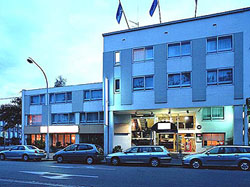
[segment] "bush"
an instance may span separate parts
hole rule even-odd
[[[38,147],[40,149],[44,149],[45,147],[45,142],[40,140],[36,140],[34,143],[36,147]]]
[[[122,149],[120,145],[118,145],[113,148],[113,153],[120,152],[122,152]]]

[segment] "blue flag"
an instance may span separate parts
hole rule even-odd
[[[116,15],[116,19],[118,23],[119,25],[120,23],[120,22],[122,15],[123,11],[121,3],[119,3],[119,4]]]
[[[158,0],[154,0],[151,7],[149,12],[150,16],[154,16],[153,15],[158,4]]]

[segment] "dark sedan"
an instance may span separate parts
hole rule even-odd
[[[80,161],[88,164],[92,164],[98,162],[99,162],[104,159],[104,153],[102,148],[98,145],[81,143],[79,144],[73,144],[69,146],[64,149],[59,151],[54,154],[53,159],[57,161],[59,163],[61,163],[65,161]]]

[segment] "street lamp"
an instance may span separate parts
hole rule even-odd
[[[31,65],[32,64],[34,63],[42,72],[45,78],[46,82],[46,95],[47,99],[46,99],[47,101],[46,102],[48,115],[47,118],[47,137],[45,145],[45,149],[47,154],[46,155],[47,160],[49,157],[49,118],[50,114],[49,109],[49,101],[48,86],[48,82],[47,77],[45,73],[41,67],[30,57],[27,59],[27,63],[28,61]]]

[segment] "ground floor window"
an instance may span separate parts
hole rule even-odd
[[[51,136],[50,134],[50,138],[52,143],[52,145],[50,146],[60,148],[62,147],[65,147],[71,144],[74,144],[75,142],[75,134],[53,134]]]
[[[42,149],[46,148],[45,147],[45,134],[34,134],[30,135],[27,135],[27,144],[30,145],[34,145],[39,148]]]
[[[102,134],[80,134],[80,143],[88,143],[95,144],[99,145],[103,147],[104,145],[104,135]]]
[[[224,145],[225,141],[225,134],[223,133],[204,133],[203,136],[203,146],[209,146]]]

